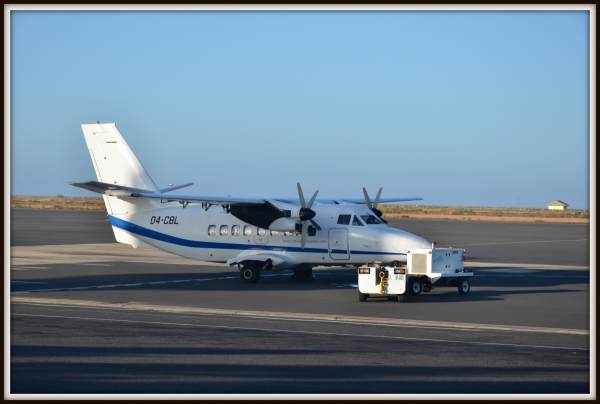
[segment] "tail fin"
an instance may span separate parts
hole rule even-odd
[[[154,193],[159,193],[158,188],[122,136],[114,123],[106,124],[83,124],[82,128],[96,173],[99,182],[144,190]],[[125,214],[128,210],[123,201],[115,197],[103,195],[109,214]]]

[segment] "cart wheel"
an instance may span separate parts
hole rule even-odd
[[[364,294],[359,291],[361,290],[358,290],[358,300],[361,302],[365,302],[367,300],[368,294]]]
[[[408,294],[406,293],[402,295],[398,295],[398,302],[407,302],[408,300]]]
[[[421,293],[422,289],[422,285],[419,279],[417,278],[411,278],[409,282],[409,290],[411,295],[417,296]]]
[[[461,295],[465,295],[469,293],[470,289],[470,284],[468,280],[469,279],[463,278],[458,284],[458,290]]]
[[[423,287],[422,291],[428,293],[426,292],[430,292],[432,288],[431,284],[427,284],[429,285],[423,285]]]

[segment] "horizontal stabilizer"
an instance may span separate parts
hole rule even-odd
[[[88,181],[86,182],[81,182],[77,183],[73,182],[69,183],[70,185],[82,188],[87,190],[105,195],[112,196],[116,196],[129,195],[132,193],[150,193],[153,191],[141,189],[123,186],[95,181]]]
[[[193,182],[188,182],[190,183],[185,183],[181,184],[171,185],[167,187],[161,188],[159,190],[160,193],[164,193],[171,192],[171,191],[179,189],[193,185]]]
[[[211,196],[182,195],[178,194],[165,194],[147,193],[147,191],[140,192],[134,192],[127,194],[122,194],[118,196],[121,198],[142,198],[159,199],[163,202],[169,202],[178,201],[185,204],[190,203],[203,203],[211,205],[236,205],[241,206],[262,205],[266,203],[264,199],[260,198],[248,198],[219,196],[217,197]]]

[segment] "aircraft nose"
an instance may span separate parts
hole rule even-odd
[[[408,234],[404,236],[403,237],[403,241],[407,249],[411,249],[411,248],[415,249],[424,248],[431,248],[431,243],[424,239],[420,237],[413,234]]]

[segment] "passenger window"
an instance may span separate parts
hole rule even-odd
[[[339,215],[337,224],[348,225],[350,224],[351,215]]]
[[[266,235],[266,230],[262,228],[257,228],[257,233],[259,236],[263,236]]]
[[[216,235],[216,225],[209,225],[208,230],[208,234],[209,236],[213,236]]]
[[[272,230],[271,231],[271,236],[276,236],[278,235],[278,231]]]
[[[232,228],[231,235],[234,236],[238,236],[240,233],[240,226],[238,225],[233,225]]]
[[[292,236],[292,232],[291,231],[287,231],[283,233],[285,234],[283,235],[288,236]]]
[[[220,235],[222,236],[226,236],[228,233],[228,226],[226,225],[222,225],[220,228]]]
[[[252,230],[251,226],[247,225],[245,226],[244,227],[244,235],[246,236],[250,236],[252,234]]]
[[[358,218],[356,215],[354,215],[352,223],[353,226],[364,226],[362,222]]]

